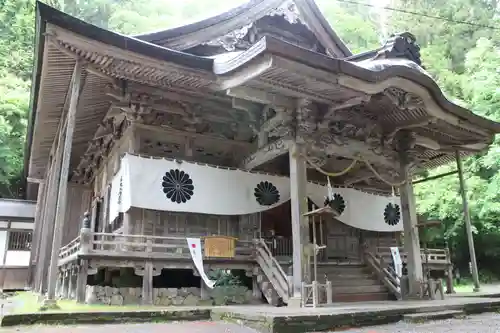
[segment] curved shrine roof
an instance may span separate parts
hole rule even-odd
[[[197,22],[169,29],[137,35],[137,38],[148,42],[178,50],[186,50],[207,42],[251,24],[256,21],[267,15],[273,15],[277,13],[284,15],[293,6],[294,15],[300,16],[300,20],[309,28],[323,45],[332,55],[336,55],[340,57],[347,57],[352,55],[351,51],[331,27],[317,6],[314,0],[249,0],[244,3],[225,12],[218,15],[201,20]]]
[[[383,102],[388,99],[383,94],[392,89],[402,89],[412,93],[424,101],[426,111],[418,110],[414,112],[418,116],[427,112],[438,116],[439,124],[430,125],[421,133],[434,137],[445,134],[461,143],[461,148],[478,147],[477,142],[490,143],[495,133],[500,133],[500,124],[477,115],[449,101],[429,74],[422,68],[418,48],[411,34],[396,35],[379,49],[358,55],[352,55],[327,24],[312,0],[294,0],[308,26],[327,47],[331,43],[343,51],[343,57],[336,58],[271,37],[263,37],[247,49],[210,56],[200,56],[184,52],[182,44],[195,35],[197,44],[215,36],[216,32],[222,34],[244,23],[245,11],[254,19],[270,8],[281,4],[283,0],[252,0],[219,16],[179,28],[134,37],[126,36],[93,26],[37,1],[37,35],[25,167],[26,176],[31,168],[37,169],[36,177],[42,176],[57,129],[42,127],[47,123],[58,123],[62,116],[66,91],[76,59],[82,60],[89,69],[82,97],[86,102],[79,129],[74,133],[81,135],[75,142],[83,147],[73,152],[82,154],[109,108],[109,101],[103,91],[107,83],[101,76],[126,82],[158,87],[166,91],[182,88],[202,96],[227,100],[226,91],[236,87],[259,88],[275,94],[283,94],[296,98],[304,95],[327,105],[336,105],[346,98],[355,99],[365,95],[376,96]],[[393,125],[396,129],[413,111],[404,107],[407,100],[392,101],[400,109]],[[177,50],[154,43],[169,43],[175,40]],[[438,153],[434,159],[442,163],[446,161]],[[465,138],[471,133],[470,146]],[[371,104],[364,104],[369,109]]]

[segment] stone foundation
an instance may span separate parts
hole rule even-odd
[[[217,287],[207,292],[206,300],[201,298],[201,289],[196,287],[175,289],[177,288],[153,288],[153,295],[154,305],[163,306],[183,306],[206,305],[248,304],[252,302],[252,291],[245,287],[241,286],[230,286],[226,287]],[[98,286],[92,286],[86,285],[86,304],[93,304],[118,305],[137,305],[142,303],[142,288],[118,288]]]

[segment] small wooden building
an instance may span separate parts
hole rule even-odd
[[[210,246],[226,246],[226,250],[205,251],[204,268],[242,270],[251,279],[249,296],[272,303],[301,304],[301,283],[310,280],[310,245],[313,225],[322,250],[318,254],[319,275],[332,283],[333,301],[387,299],[394,293],[371,268],[381,264],[384,251],[391,246],[398,246],[404,233],[404,254],[409,270],[410,293],[417,294],[423,277],[422,262],[411,178],[415,172],[453,161],[457,152],[461,157],[486,150],[500,126],[448,101],[430,75],[422,68],[418,45],[411,33],[396,34],[377,50],[353,55],[321,14],[313,0],[252,0],[223,14],[182,27],[136,36],[125,36],[93,26],[37,2],[37,34],[26,170],[27,181],[39,185],[34,243],[37,266],[33,287],[51,301],[57,296],[111,303],[179,304],[196,303],[207,295],[189,254],[186,237],[225,236],[220,240],[210,240]],[[329,204],[338,214],[324,217],[319,223],[310,224],[305,212]],[[447,266],[450,258],[434,256]],[[195,288],[186,296],[186,288]]]
[[[30,257],[32,246],[32,240],[34,225],[36,203],[32,201],[4,199],[0,199],[0,290],[23,290],[29,286],[29,280],[33,268]]]

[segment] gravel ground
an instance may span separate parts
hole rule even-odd
[[[44,326],[40,325],[27,327],[0,328],[0,333],[12,333],[16,332],[29,333],[258,333],[257,331],[244,327],[233,324],[218,323],[210,322],[185,322],[183,323],[145,324],[93,325],[61,326]]]
[[[490,314],[485,314],[470,316],[465,319],[453,319],[427,322],[422,324],[410,324],[402,322],[381,326],[347,330],[342,333],[453,333],[496,333],[500,332],[500,314]]]

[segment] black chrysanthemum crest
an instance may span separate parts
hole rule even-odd
[[[192,180],[187,173],[178,169],[172,169],[168,172],[167,172],[163,178],[162,187],[163,187],[163,191],[168,199],[179,204],[184,203],[191,199],[193,195],[194,191],[194,186]]]
[[[257,185],[254,190],[254,195],[258,203],[263,206],[270,206],[277,203],[280,199],[280,194],[278,190],[272,183],[267,181],[263,181],[258,184]]]
[[[345,211],[346,205],[344,198],[339,194],[335,192],[332,199],[328,198],[326,200],[324,205],[328,205],[340,215]]]
[[[400,207],[398,204],[394,204],[391,203],[387,204],[384,210],[384,221],[389,225],[393,226],[398,224],[401,218],[401,214]]]

